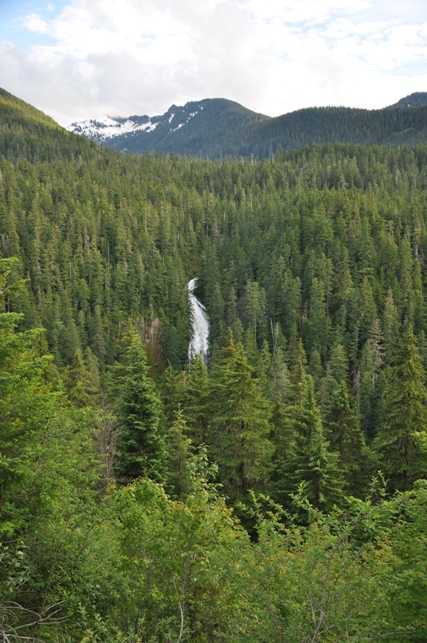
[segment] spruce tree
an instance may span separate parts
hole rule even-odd
[[[325,433],[330,443],[331,449],[339,454],[339,464],[345,475],[345,490],[352,495],[361,496],[364,489],[364,482],[361,470],[363,465],[362,460],[366,448],[363,434],[360,429],[356,416],[351,407],[349,389],[344,379],[339,389],[332,395],[325,419]]]
[[[189,461],[192,456],[193,449],[191,441],[187,436],[188,428],[184,418],[182,410],[178,408],[175,420],[172,424],[166,437],[166,453],[167,485],[170,489],[171,494],[182,501],[188,494],[191,482],[190,477],[190,473],[188,465]]]
[[[269,439],[270,429],[270,408],[262,393],[259,383],[253,376],[253,370],[249,364],[242,344],[234,342],[231,331],[229,331],[228,343],[221,351],[219,359],[212,376],[212,408],[213,416],[210,426],[211,453],[218,463],[220,477],[225,493],[233,502],[244,497],[248,489],[261,487],[266,482],[271,465],[273,446]]]
[[[162,401],[162,413],[161,424],[163,433],[167,432],[168,428],[175,419],[175,413],[176,409],[183,406],[186,388],[186,371],[176,372],[169,361],[169,363],[163,374],[161,389]]]
[[[200,445],[206,442],[207,436],[209,417],[209,395],[207,370],[205,365],[201,356],[197,354],[191,361],[189,366],[185,392],[184,411],[184,416],[190,437],[195,445]]]
[[[269,478],[268,489],[269,494],[275,501],[286,503],[287,499],[283,492],[284,488],[286,493],[288,489],[287,483],[288,477],[288,466],[295,440],[295,407],[287,404],[278,398],[274,405],[271,420],[272,429],[270,438],[274,447],[274,453],[272,459],[272,470]]]
[[[300,489],[303,498],[307,500],[316,508],[327,511],[340,500],[343,483],[342,474],[338,462],[339,457],[337,453],[329,451],[329,444],[324,436],[320,411],[315,400],[312,378],[307,376],[308,383],[307,390],[301,409],[295,416],[294,420],[295,432],[295,441],[287,469],[287,479],[282,480],[289,493],[297,493]]]
[[[300,338],[295,341],[294,345],[289,347],[290,377],[290,400],[292,404],[298,407],[301,407],[307,391],[307,361],[302,339]]]
[[[384,308],[383,321],[384,338],[385,358],[388,364],[390,363],[399,337],[399,318],[393,296],[393,292],[390,287],[385,302]]]
[[[72,364],[66,368],[63,379],[66,392],[68,397],[73,404],[79,408],[83,408],[91,405],[95,402],[94,395],[97,390],[93,387],[91,375],[84,362],[79,352],[76,352]]]
[[[426,430],[427,422],[427,393],[425,385],[425,373],[417,346],[417,341],[410,325],[405,331],[399,343],[385,388],[384,411],[384,418],[375,442],[375,447],[381,459],[383,468],[389,478],[391,488],[401,490],[407,490],[415,480],[421,476],[425,476],[427,472],[427,454],[420,452],[416,434]]]
[[[157,480],[162,478],[164,463],[164,441],[158,430],[160,415],[160,402],[155,390],[153,381],[149,376],[145,352],[140,337],[136,335],[130,349],[120,407],[120,431],[117,444],[117,450],[115,466],[115,472],[119,481],[125,483],[142,476]]]

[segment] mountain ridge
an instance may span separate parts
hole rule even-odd
[[[374,110],[344,107],[317,107],[305,108],[274,117],[254,112],[236,102],[225,99],[206,99],[188,102],[183,106],[172,105],[164,114],[155,116],[106,117],[72,123],[67,129],[118,150],[139,153],[154,151],[166,153],[177,153],[208,158],[251,156],[261,158],[268,157],[282,149],[293,149],[317,143],[345,143],[401,145],[413,145],[427,141],[427,93],[419,92],[403,98],[394,105]]]
[[[427,92],[415,92],[401,99],[396,103],[390,106],[390,108],[401,108],[418,107],[422,106],[427,105]]]
[[[143,153],[155,150],[162,152],[177,152],[191,155],[213,157],[221,156],[215,148],[217,141],[230,135],[240,135],[245,128],[251,128],[258,123],[267,121],[271,118],[248,109],[236,102],[226,99],[219,98],[190,101],[183,106],[172,105],[164,114],[155,116],[131,116],[127,118],[103,118],[74,123],[67,127],[68,131],[84,135],[93,140],[123,151]]]

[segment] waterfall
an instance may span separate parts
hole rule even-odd
[[[193,293],[197,283],[197,278],[194,278],[189,281],[187,286],[188,290],[192,317],[192,335],[188,351],[188,359],[191,360],[196,354],[200,354],[205,363],[207,362],[209,326],[209,323],[205,307],[203,305],[196,297]]]

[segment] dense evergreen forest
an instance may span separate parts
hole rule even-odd
[[[325,145],[278,153],[273,160],[205,160],[169,155],[125,156],[63,131],[43,114],[2,92],[0,102],[0,641],[164,643],[331,643],[381,640],[416,643],[427,641],[427,301],[427,146],[399,148],[353,145]],[[198,357],[186,362],[191,320],[186,283],[194,276],[211,321],[209,364]]]

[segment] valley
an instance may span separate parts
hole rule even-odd
[[[424,140],[426,105],[393,107],[375,111],[320,107],[270,119],[228,101],[201,101],[157,117],[96,122],[86,132],[130,129],[126,134],[92,140],[64,129],[37,109],[0,90],[0,639],[5,641],[161,643],[362,642],[384,638],[393,643],[419,643],[427,637],[427,482],[427,146]],[[156,140],[156,147],[137,148],[138,141]]]

